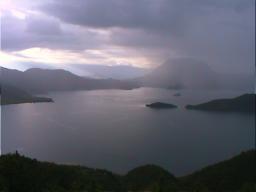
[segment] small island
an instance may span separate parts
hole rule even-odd
[[[176,93],[172,96],[178,97],[181,96],[181,93]]]
[[[196,105],[187,105],[186,107],[187,109],[198,110],[214,111],[233,112],[256,113],[255,112],[255,101],[256,95],[254,94],[245,94],[238,97],[227,99],[219,99]]]
[[[172,104],[159,102],[154,102],[156,103],[146,104],[146,107],[157,109],[168,109],[177,108],[177,106]]]

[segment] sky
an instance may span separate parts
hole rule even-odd
[[[174,58],[192,57],[205,62],[214,70],[220,72],[243,73],[254,72],[255,64],[255,0],[107,0],[6,0],[0,0],[1,14],[1,41],[0,64],[5,67],[21,69],[28,67],[43,66],[61,68],[67,68],[78,64],[105,65],[109,66],[124,65],[146,68],[155,68],[169,59]]]

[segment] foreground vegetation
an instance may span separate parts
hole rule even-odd
[[[207,192],[235,192],[252,192],[256,191],[256,157],[256,153],[254,149],[243,153],[231,159],[205,168],[190,175],[179,178],[175,177],[167,171],[155,165],[148,165],[137,168],[129,172],[123,176],[115,174],[105,170],[94,169],[78,166],[57,165],[53,163],[42,162],[19,155],[18,153],[14,154],[4,155],[0,157],[0,192],[78,192],[82,191],[95,192],[111,191],[115,192],[138,191],[167,192],[176,191]]]

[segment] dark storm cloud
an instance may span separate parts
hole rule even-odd
[[[217,11],[223,9],[227,11],[234,11],[239,12],[244,10],[253,5],[252,0],[224,0],[220,1],[212,0],[199,0],[195,1],[187,0],[112,0],[104,1],[106,0],[72,0],[74,1],[66,0],[56,0],[40,7],[41,9],[49,14],[57,17],[66,22],[86,26],[100,28],[114,27],[131,28],[140,28],[153,31],[157,30],[162,31],[167,31],[175,33],[182,33],[193,19],[198,16],[203,16],[207,15],[209,11]]]
[[[33,6],[36,11],[42,12],[45,18],[32,18],[28,19],[24,22],[17,19],[13,22],[13,18],[3,18],[3,48],[14,50],[28,48],[36,46],[54,49],[63,49],[75,51],[80,51],[86,49],[101,48],[105,46],[117,46],[128,53],[132,49],[142,56],[149,58],[153,64],[157,65],[175,55],[180,56],[197,58],[206,62],[211,65],[213,69],[237,72],[249,72],[254,70],[255,56],[255,11],[254,0],[71,0],[50,0]],[[106,36],[101,33],[93,32],[96,28],[110,33]]]
[[[26,30],[27,32],[36,34],[41,35],[51,35],[49,36],[56,35],[61,35],[62,31],[61,26],[60,28],[60,23],[57,21],[52,19],[48,19],[43,17],[33,17],[27,20],[27,26]]]
[[[111,43],[122,46],[126,46],[143,49],[145,53],[152,52],[152,49],[158,52],[175,52],[181,55],[187,56],[198,57],[211,64],[216,65],[219,70],[223,69],[228,70],[232,66],[237,72],[244,71],[248,72],[253,70],[255,58],[254,55],[255,48],[254,44],[255,22],[254,16],[255,10],[253,0],[223,0],[219,1],[213,0],[199,0],[195,1],[185,0],[110,0],[76,0],[72,1],[66,0],[58,0],[41,7],[41,9],[47,13],[60,19],[65,22],[92,28],[110,28],[113,32],[111,38]]]
[[[30,17],[23,19],[18,18],[14,16],[9,12],[5,12],[2,17],[2,50],[20,50],[29,48],[43,46],[41,47],[49,46],[52,42],[56,42],[58,38],[57,33],[61,33],[60,26],[55,24],[53,29],[48,27],[52,26],[52,21],[44,19],[42,20],[38,18],[33,17],[33,18]],[[44,34],[39,30],[44,26]]]
[[[40,15],[28,14],[25,19],[21,19],[16,17],[10,12],[4,12],[2,16],[2,28],[1,32],[2,38],[2,49],[5,51],[14,51],[32,48],[37,47],[53,49],[75,50],[83,50],[89,47],[89,48],[98,47],[98,43],[103,41],[100,36],[90,31],[84,30],[79,27],[74,26],[70,27],[66,26],[62,27],[63,24],[56,19],[45,15]]]
[[[153,0],[131,0],[127,1],[123,0],[111,0],[107,1],[99,0],[88,0],[84,1],[80,0],[70,1],[64,0],[62,1],[53,1],[52,3],[45,5],[41,7],[42,10],[49,14],[57,17],[66,22],[79,25],[97,28],[110,28],[114,27],[129,28],[141,28],[149,30],[159,30],[163,31],[167,30],[175,33],[184,31],[183,29],[184,25],[181,25],[185,22],[183,19],[183,14],[176,6],[173,1],[169,1],[161,0],[157,1]]]
[[[205,61],[209,64],[212,65],[215,70],[232,72],[236,73],[245,72],[254,72],[255,54],[255,10],[252,1],[208,1],[208,4],[199,4],[199,1],[192,1],[196,3],[190,7],[191,9],[190,13],[183,13],[191,16],[186,18],[189,22],[182,23],[186,25],[182,34],[177,34],[169,33],[169,31],[155,31],[139,29],[127,30],[116,30],[112,37],[112,41],[117,44],[144,49],[146,47],[148,53],[156,52],[165,53],[161,55],[164,56],[169,50],[170,54],[170,58],[173,52],[181,56],[195,57]]]

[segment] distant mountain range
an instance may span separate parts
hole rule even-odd
[[[180,59],[169,60],[162,65],[148,73],[143,70],[134,69],[128,66],[122,66],[113,68],[105,66],[77,66],[77,68],[89,68],[95,72],[102,73],[102,74],[98,76],[103,76],[109,73],[107,76],[119,75],[118,79],[121,79],[121,74],[123,74],[124,79],[128,77],[125,74],[125,70],[130,71],[126,74],[142,75],[141,77],[137,77],[129,80],[120,80],[107,78],[103,79],[91,78],[76,75],[68,71],[60,69],[48,69],[32,68],[25,71],[24,72],[16,70],[1,67],[1,85],[10,86],[26,93],[31,94],[46,93],[54,91],[94,90],[101,89],[120,89],[127,90],[142,87],[157,87],[171,89],[232,89],[254,90],[255,77],[252,75],[227,75],[219,74],[215,72],[206,64],[190,58],[184,58]],[[33,97],[31,95],[29,100]],[[24,96],[24,93],[20,94]]]
[[[81,77],[74,74],[68,71],[59,69],[59,70],[42,69],[36,68],[29,69],[23,72],[16,70],[1,67],[1,76],[0,80],[1,86],[1,105],[12,104],[24,103],[45,102],[52,102],[53,100],[51,98],[39,97],[33,95],[38,94],[45,94],[49,92],[56,91],[66,91],[85,90],[108,89],[120,89],[127,90],[137,88],[138,84],[135,82],[131,81],[108,79],[97,79]]]
[[[23,72],[21,71],[2,68],[1,73],[1,82],[4,84],[10,85],[18,88],[29,93],[45,93],[53,91],[61,91],[84,90],[107,89],[132,89],[138,86],[134,83],[135,82],[110,79],[97,79],[81,77],[74,74],[68,71],[62,70],[54,70],[34,68],[27,70]]]
[[[106,78],[104,79],[89,78],[76,75],[68,71],[59,69],[52,70],[35,68],[29,69],[23,72],[21,71],[2,68],[1,77],[1,82],[12,85],[30,93],[46,93],[52,91],[90,90],[101,89],[131,89],[141,87],[156,87],[174,89],[237,89],[254,90],[255,77],[252,75],[242,75],[244,74],[236,75],[227,74],[225,75],[216,73],[205,63],[189,58],[184,58],[182,59],[177,59],[169,60],[147,74],[141,73],[143,76],[129,80],[119,80]],[[88,66],[84,66],[99,72],[102,71],[109,71],[109,73],[115,73],[114,71],[110,72],[110,67]],[[124,74],[126,69],[128,70],[132,70],[130,66],[128,69],[123,66],[121,67]]]
[[[256,175],[256,154],[255,150],[250,150],[225,161],[212,165],[186,176],[180,177],[176,177],[167,171],[160,167],[155,165],[147,165],[136,168],[130,171],[126,175],[122,175],[115,174],[109,171],[78,166],[57,165],[52,163],[42,162],[22,156],[17,153],[12,155],[2,155],[0,158],[0,191],[21,192],[57,191],[66,192],[74,191],[79,192],[85,191],[92,192],[101,192],[105,191],[120,192],[126,192],[130,191],[137,192],[145,191],[152,192],[190,192],[194,191],[199,192],[252,192],[256,191],[256,183],[255,179]]]
[[[149,69],[141,68],[132,66],[124,65],[111,66],[101,65],[91,65],[73,64],[68,70],[75,73],[75,74],[79,74],[81,76],[88,76],[93,78],[104,79],[110,78],[114,79],[125,80],[137,78],[143,76],[149,72]]]

